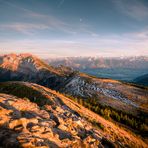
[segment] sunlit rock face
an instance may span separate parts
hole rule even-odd
[[[36,57],[29,54],[18,54],[20,55],[13,54],[9,54],[11,55],[6,55],[1,57],[0,72],[1,81],[11,81],[13,80],[26,81],[38,83],[44,85],[46,85],[50,87],[53,86],[53,88],[64,80],[61,73],[59,71],[52,67],[48,65]]]
[[[36,57],[33,56],[29,54],[21,54],[17,55],[15,54],[8,54],[10,55],[5,55],[2,59],[1,67],[4,68],[14,71],[19,71],[23,73],[28,73],[28,71],[32,70],[32,72],[35,72],[41,68],[41,64],[39,62],[36,58]]]
[[[133,135],[129,132],[116,125],[111,122],[106,120],[75,102],[61,94],[55,91],[39,85],[33,83],[23,82],[8,82],[1,84],[0,90],[0,147],[17,147],[22,147],[26,148],[31,147],[39,147],[43,148],[56,147],[83,147],[90,147],[94,148],[101,147],[134,147],[136,144],[136,147],[146,147],[146,145],[140,138]],[[19,90],[15,91],[16,87]],[[18,96],[23,96],[21,98]]]
[[[55,106],[51,106],[47,104],[44,108],[44,110],[34,103],[33,103],[28,100],[21,99],[13,96],[4,94],[0,94],[0,118],[1,116],[0,125],[0,146],[5,147],[35,147],[81,147],[85,146],[89,147],[94,147],[101,146],[101,140],[103,135],[98,135],[94,130],[91,124],[86,121],[85,119],[74,113],[74,111],[64,104],[60,104],[55,95],[54,102]]]

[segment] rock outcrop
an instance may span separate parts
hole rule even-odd
[[[35,100],[32,99],[30,93],[30,97],[26,98],[28,94],[23,94],[25,98],[20,98],[11,94],[15,93],[7,89],[7,94],[0,94],[0,146],[3,147],[41,147],[91,147],[95,148],[96,147],[133,147],[131,146],[140,147],[145,147],[147,146],[141,139],[122,129],[110,122],[97,115],[73,101],[57,92],[36,84],[23,82],[10,82],[10,86],[14,84],[17,85],[21,85],[40,93],[40,96],[37,95]],[[103,125],[103,129],[95,125]],[[41,102],[37,102],[35,101],[41,98]],[[44,99],[51,100],[46,102]],[[20,95],[18,90],[18,96]]]

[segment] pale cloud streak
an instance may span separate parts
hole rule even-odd
[[[64,4],[65,0],[60,0],[60,4],[59,2],[58,7],[59,8]]]
[[[22,21],[14,22],[0,24],[0,30],[7,31],[9,30],[10,31],[12,30],[17,32],[22,33],[26,35],[35,35],[36,32],[41,30],[58,31],[71,35],[75,36],[76,35],[81,35],[83,34],[92,36],[90,37],[95,37],[99,35],[96,32],[92,31],[92,26],[91,26],[87,24],[83,21],[79,21],[75,23],[67,23],[66,21],[51,14],[44,14],[36,12],[33,11],[19,6],[13,3],[6,1],[1,0],[4,2],[4,3],[10,7],[12,7],[19,10],[20,14],[21,13],[24,20],[33,20],[28,22],[23,22],[23,19]],[[60,5],[62,5],[65,1],[63,0],[61,0]]]
[[[12,30],[29,36],[34,35],[32,40],[26,39],[22,40],[20,39],[14,40],[5,38],[5,42],[0,41],[0,54],[5,53],[16,52],[20,53],[25,52],[29,52],[37,55],[43,57],[54,57],[77,56],[120,56],[143,55],[148,55],[148,27],[140,31],[118,34],[112,34],[100,35],[99,32],[92,31],[94,27],[85,24],[85,20],[76,22],[72,24],[66,22],[60,18],[57,17],[50,14],[50,15],[45,14],[32,11],[10,3],[7,4],[11,7],[14,7],[20,11],[22,18],[28,20],[33,20],[31,21],[22,22],[20,18],[20,22],[11,22],[6,24],[4,23],[0,24],[0,31],[6,31],[10,32]],[[123,1],[119,0],[118,1],[114,1],[122,13],[137,20],[145,19],[148,15],[147,7],[142,4],[137,3],[131,6],[126,4],[127,0]],[[63,36],[62,32],[70,35],[71,39],[63,38],[63,40],[48,40],[45,38],[42,40],[38,38],[35,38],[36,32],[41,31],[56,31]]]
[[[18,32],[28,35],[32,35],[33,34],[35,30],[40,30],[49,29],[49,26],[44,24],[39,24],[25,23],[10,23],[12,24],[8,24],[2,25],[0,23],[0,30],[9,30]]]
[[[109,36],[111,35],[105,36],[95,36],[94,38],[86,39],[65,40],[31,40],[33,41],[27,40],[12,41],[2,42],[0,44],[0,52],[1,54],[13,52],[17,52],[19,53],[23,52],[27,52],[40,56],[44,58],[51,57],[58,57],[79,56],[102,56],[106,57],[123,56],[148,56],[148,47],[147,45],[148,41],[147,32],[143,31],[139,32],[134,32],[129,34],[115,35]]]
[[[148,19],[148,7],[141,2],[142,1],[134,0],[113,0],[113,1],[117,7],[118,10],[124,14],[135,19],[139,21],[143,20]]]
[[[57,30],[70,34],[76,34],[76,30],[80,27],[76,25],[71,25],[67,23],[59,18],[56,17],[52,15],[40,14],[42,13],[35,12],[31,10],[18,6],[10,2],[4,1],[3,2],[10,7],[13,7],[19,10],[23,17],[27,19],[25,20],[29,19],[27,18],[32,19],[32,22],[25,23],[23,22],[12,22],[8,24],[10,25],[4,24],[0,25],[0,29],[12,29],[16,31],[20,31],[22,33],[32,34],[34,30],[42,30],[44,29]],[[65,2],[63,1],[62,1],[61,4]],[[34,22],[35,20],[35,24]]]
[[[5,24],[0,24],[0,30],[11,30],[19,32],[25,34],[29,35],[33,35],[35,32],[36,31],[41,30],[45,30],[60,31],[64,33],[65,33],[69,34],[74,35],[78,33],[79,33],[96,34],[88,30],[88,25],[84,24],[74,24],[72,25],[65,22],[53,16],[49,15],[40,14],[26,9],[24,9],[22,10],[26,13],[24,14],[27,18],[31,18],[32,20],[32,22],[24,23],[25,22],[13,22]],[[36,23],[33,22],[34,20]]]

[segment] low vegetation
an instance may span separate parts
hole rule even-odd
[[[126,126],[133,129],[134,131],[135,132],[145,137],[146,135],[147,137],[148,129],[148,121],[145,114],[141,113],[140,114],[138,117],[136,117],[130,114],[128,114],[122,111],[117,110],[109,106],[104,106],[100,104],[95,100],[97,99],[90,98],[86,99],[82,99],[74,98],[71,96],[67,96],[72,99],[78,103],[89,109],[105,118],[105,119],[109,120],[113,120]]]
[[[5,82],[7,83],[0,83],[0,93],[1,93],[11,94],[18,97],[23,98],[26,100],[27,97],[30,101],[37,103],[40,106],[42,106],[48,103],[48,104],[52,104],[52,102],[48,99],[47,101],[47,98],[42,95],[39,91],[34,90],[34,89],[18,83],[13,83],[9,82],[11,83],[7,82],[9,83]]]

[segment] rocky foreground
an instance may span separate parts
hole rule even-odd
[[[135,136],[131,133],[127,131],[104,119],[98,115],[92,112],[60,94],[47,88],[31,83],[16,82],[12,82],[12,84],[25,86],[29,89],[36,91],[42,97],[41,101],[39,97],[33,97],[27,98],[24,94],[24,98],[19,98],[11,94],[11,93],[8,89],[8,94],[0,94],[0,147],[14,148],[21,147],[55,147],[94,147],[92,148],[99,147],[147,147],[147,144],[140,138]]]

